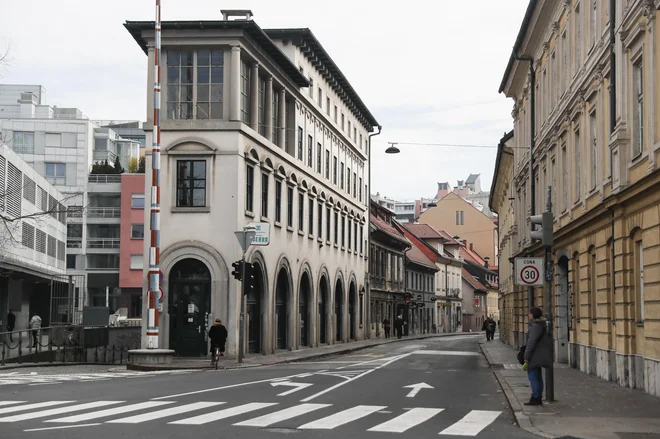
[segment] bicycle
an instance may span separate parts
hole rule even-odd
[[[220,350],[220,347],[216,346],[215,348],[214,346],[214,352],[212,360],[211,359],[212,365],[215,365],[215,369],[217,370],[220,356],[222,356],[222,354]]]

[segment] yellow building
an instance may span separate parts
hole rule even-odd
[[[508,344],[522,344],[527,327],[527,288],[515,287],[511,264],[516,256],[544,254],[538,242],[531,243],[529,216],[545,210],[547,186],[551,186],[554,218],[553,277],[553,309],[556,360],[623,385],[660,395],[660,173],[657,165],[660,158],[660,111],[658,49],[660,42],[656,19],[659,3],[648,0],[568,1],[532,0],[529,6],[499,91],[514,99],[514,136],[500,143],[490,207],[499,214],[500,284],[502,331]],[[545,309],[544,288],[535,289],[534,304]],[[533,194],[536,208],[530,210]],[[530,171],[535,187],[532,191]]]

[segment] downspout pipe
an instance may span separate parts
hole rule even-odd
[[[616,39],[616,0],[609,0],[609,9],[610,23],[609,27],[610,35],[610,81],[609,88],[610,134],[613,134],[615,129],[616,123],[616,53],[615,49]],[[613,173],[613,155],[610,148],[610,177]],[[612,177],[611,180],[611,188],[614,188],[614,182]]]
[[[367,255],[366,271],[367,275],[365,281],[367,286],[366,291],[365,306],[364,306],[366,314],[365,322],[366,322],[365,336],[366,340],[371,338],[371,311],[370,307],[371,303],[370,263],[371,253],[370,255],[371,243],[371,233],[370,229],[371,213],[371,199],[370,195],[371,189],[371,179],[372,169],[371,154],[372,148],[371,141],[373,137],[381,134],[382,126],[378,124],[378,133],[373,133],[368,135],[368,174],[367,193],[365,194],[367,205],[367,223],[368,227],[367,232],[367,247],[364,254]]]

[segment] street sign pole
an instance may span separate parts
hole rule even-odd
[[[247,290],[245,277],[243,278],[241,287],[240,316],[239,324],[238,357],[237,362],[242,364],[245,353],[245,294]],[[241,246],[242,252],[241,265],[241,269],[243,276],[246,272],[246,260],[245,258],[248,248],[251,244],[256,234],[255,227],[247,226],[242,229],[244,230],[234,232]]]
[[[547,330],[551,343],[551,361],[550,366],[546,370],[546,401],[554,401],[554,346],[553,325],[552,294],[553,283],[552,282],[553,273],[552,260],[552,245],[545,245],[545,279],[546,301],[546,320]],[[551,199],[552,189],[550,185],[547,190],[547,195],[546,212],[552,212],[552,201]]]

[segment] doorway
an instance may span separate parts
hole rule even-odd
[[[336,283],[335,292],[335,304],[336,326],[336,341],[338,342],[342,341],[343,331],[343,287],[340,279],[338,279]]]
[[[356,333],[355,329],[356,317],[355,312],[356,314],[355,300],[356,292],[355,285],[352,281],[349,288],[349,302],[348,306],[349,326],[349,336],[351,340],[356,340]]]
[[[300,330],[300,342],[301,346],[308,346],[309,344],[308,330],[310,326],[309,317],[310,289],[311,291],[308,273],[304,272],[301,280],[299,294],[299,308]]]
[[[290,296],[288,275],[286,269],[282,268],[278,273],[277,278],[275,304],[276,330],[276,345],[277,349],[287,349],[287,317],[288,301]]]
[[[254,262],[253,268],[255,288],[250,291],[246,298],[246,304],[248,320],[248,353],[259,353],[263,350],[261,341],[262,337],[262,318],[261,314],[262,310],[261,301],[264,288],[264,281],[261,267],[258,262]]]
[[[319,328],[319,343],[323,344],[328,343],[327,336],[327,313],[328,293],[328,289],[327,278],[323,276],[320,283],[320,289],[318,299]]]
[[[565,256],[561,256],[558,263],[557,275],[558,279],[557,283],[558,293],[556,313],[557,313],[557,322],[558,326],[557,331],[556,350],[556,361],[559,363],[568,363],[569,345],[569,312],[568,308],[569,304],[569,285],[568,281],[569,265],[569,259]]]
[[[176,352],[177,356],[184,357],[192,357],[205,356],[208,352],[206,333],[207,318],[210,308],[211,277],[210,272],[204,263],[196,259],[189,258],[177,262],[171,269],[169,278],[168,311],[170,318],[170,348]]]

